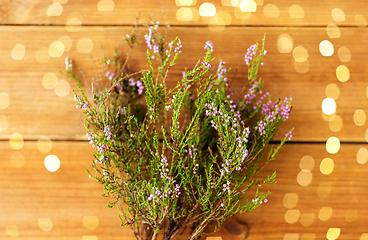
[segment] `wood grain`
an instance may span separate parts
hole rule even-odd
[[[106,209],[107,199],[100,196],[102,187],[87,176],[86,169],[90,169],[93,148],[86,142],[73,142],[53,141],[51,151],[47,153],[39,152],[36,142],[26,141],[23,147],[17,151],[11,149],[8,142],[0,141],[1,156],[0,167],[0,213],[0,225],[4,227],[8,225],[16,225],[19,233],[18,239],[80,239],[84,236],[97,236],[99,240],[112,239],[134,239],[130,229],[125,227],[120,227],[116,209]],[[287,144],[277,156],[276,160],[267,165],[258,177],[262,178],[277,170],[277,184],[259,187],[259,191],[272,191],[267,202],[253,212],[234,217],[237,221],[248,223],[250,230],[249,239],[284,239],[285,234],[296,233],[301,237],[305,233],[315,234],[315,239],[323,239],[330,228],[340,228],[341,232],[339,239],[359,239],[362,234],[367,231],[366,224],[368,211],[365,207],[367,203],[366,178],[368,171],[366,164],[362,165],[356,161],[356,152],[367,145],[356,145],[343,144],[338,154],[332,155],[327,153],[323,144]],[[298,196],[298,201],[291,210],[298,210],[301,215],[308,213],[315,217],[310,226],[303,226],[299,217],[293,225],[285,222],[285,214],[289,209],[284,206],[284,196],[292,192]],[[300,161],[306,154],[312,157],[314,166],[311,170],[312,178],[311,183],[306,186],[298,185],[297,176],[301,172]],[[60,159],[61,167],[55,172],[48,172],[44,165],[44,158],[51,154],[55,155]],[[329,175],[325,175],[320,172],[320,164],[324,158],[331,158],[334,162],[334,169]],[[83,224],[84,216],[96,216],[99,222],[97,229],[89,230]],[[49,218],[54,225],[49,232],[43,232],[37,224],[38,218]],[[326,221],[319,220],[319,210],[324,207],[332,207],[332,216]],[[25,161],[22,167],[16,168],[12,159],[14,153],[23,155]],[[322,191],[325,195],[321,198],[318,189],[321,184],[329,184],[331,189],[329,194]],[[0,239],[11,239],[4,230],[0,230]],[[357,211],[355,216],[347,218],[347,214],[352,209]],[[226,235],[222,230],[215,235],[222,235],[226,239]]]
[[[366,66],[364,59],[368,51],[364,46],[364,41],[367,37],[366,32],[360,29],[344,29],[340,38],[332,40],[336,52],[330,57],[322,57],[318,47],[320,42],[327,39],[325,29],[297,28],[288,29],[280,28],[253,28],[237,27],[227,28],[221,33],[214,33],[201,27],[185,28],[169,28],[167,39],[172,39],[176,36],[181,37],[183,44],[183,52],[177,64],[171,71],[168,82],[173,86],[178,81],[185,66],[192,67],[203,55],[203,44],[211,38],[215,46],[215,57],[226,61],[227,67],[238,70],[232,88],[239,92],[245,82],[246,69],[243,60],[247,47],[267,34],[266,49],[270,52],[265,58],[265,66],[260,69],[260,75],[265,82],[265,90],[271,93],[275,98],[293,97],[293,108],[290,118],[282,127],[281,134],[296,126],[293,141],[324,141],[331,136],[339,137],[343,141],[365,141],[366,122],[361,126],[355,126],[353,119],[354,113],[358,108],[366,112],[368,100],[366,93],[367,84],[365,80]],[[59,80],[66,78],[72,89],[76,89],[76,83],[57,72],[64,68],[64,57],[69,56],[74,60],[75,68],[80,67],[87,79],[94,76],[93,64],[88,54],[80,54],[77,50],[78,41],[85,36],[93,41],[93,49],[90,53],[98,69],[97,59],[102,59],[101,43],[106,54],[112,54],[114,48],[122,43],[122,36],[131,31],[131,28],[119,27],[83,27],[81,31],[76,33],[67,33],[64,27],[0,27],[1,54],[6,57],[1,58],[0,89],[9,95],[10,103],[8,108],[0,110],[0,115],[4,115],[8,120],[8,127],[0,137],[6,140],[13,132],[19,132],[27,139],[36,139],[42,134],[54,139],[79,139],[84,137],[83,116],[74,106],[72,92],[64,97],[57,96],[53,90],[45,89],[42,85],[42,78],[47,72],[55,73]],[[336,114],[340,116],[343,124],[340,131],[334,132],[329,129],[329,122],[323,119],[321,105],[326,96],[326,86],[332,83],[337,85],[340,93],[336,101],[337,107]],[[279,53],[277,46],[277,38],[285,33],[292,37],[294,47],[303,46],[308,52],[309,71],[304,74],[297,73],[294,66],[295,62],[292,53]],[[47,63],[36,62],[36,53],[42,47],[47,47],[62,36],[70,36],[72,43],[71,49],[58,58],[51,57]],[[130,64],[132,70],[136,71],[147,67],[144,44],[140,44],[133,52]],[[346,65],[350,71],[350,79],[346,82],[338,82],[336,75],[336,68],[341,65]],[[23,44],[26,50],[24,58],[20,60],[13,60],[10,53],[17,43]],[[342,46],[346,46],[351,52],[351,61],[346,63],[340,62],[337,51]]]
[[[108,3],[113,1],[104,0],[109,11],[99,11],[99,0],[63,1],[55,1],[67,4],[61,4],[61,11],[56,11],[58,16],[48,16],[48,10],[52,4],[52,1],[28,0],[20,2],[12,0],[4,6],[9,11],[4,13],[3,22],[7,24],[25,24],[48,25],[65,25],[68,20],[75,12],[81,13],[83,25],[130,25],[135,23],[137,13],[140,13],[141,24],[147,22],[148,18],[153,15],[153,19],[162,23],[166,22],[170,25],[178,25],[191,26],[200,25],[207,26],[211,17],[203,17],[199,16],[199,10],[204,1],[195,0],[189,1],[181,1],[192,3],[192,5],[186,6],[181,6],[179,0],[162,0],[152,1],[146,0],[140,1],[128,0],[114,1],[113,6]],[[366,1],[357,1],[353,3],[346,0],[333,1],[323,0],[299,1],[285,0],[281,1],[271,0],[254,0],[258,5],[255,12],[250,13],[242,12],[239,6],[233,7],[230,0],[214,0],[210,2],[216,7],[216,13],[222,12],[226,12],[226,23],[232,25],[259,26],[326,26],[331,23],[335,23],[341,26],[352,26],[356,27],[356,16],[360,15],[367,19],[368,17]],[[191,9],[193,17],[190,21],[183,21],[180,17],[180,8],[186,8]],[[332,11],[336,8],[342,10],[345,19],[336,21],[332,16]],[[297,5],[302,9],[302,14],[299,13],[300,10],[294,11],[289,7]],[[271,5],[277,7],[268,10],[266,9]],[[166,20],[165,19],[162,10],[165,10]],[[270,13],[272,17],[268,17]],[[217,22],[221,25],[222,22]]]

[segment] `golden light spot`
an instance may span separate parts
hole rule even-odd
[[[14,60],[19,60],[23,59],[23,58],[25,55],[25,50],[26,52],[24,45],[20,44],[16,44],[13,48],[11,52],[11,55]]]
[[[178,9],[176,13],[176,17],[178,21],[192,21],[194,16],[193,12],[190,8],[186,7],[182,7]]]
[[[331,185],[329,183],[323,182],[324,183],[320,183],[317,189],[317,194],[320,198],[324,198],[328,197],[331,192]]]
[[[313,213],[303,213],[300,219],[301,225],[305,227],[311,226],[313,223],[315,219],[315,214]]]
[[[283,203],[284,207],[289,208],[289,209],[293,208],[297,205],[298,201],[298,195],[294,193],[289,193],[285,194],[285,195],[283,199]]]
[[[10,137],[9,141],[11,148],[16,149],[14,150],[18,150],[22,148],[24,143],[23,138],[23,136],[19,133],[13,133]]]
[[[365,148],[360,148],[357,153],[357,162],[360,164],[365,164],[368,160],[368,150]]]
[[[77,12],[70,13],[67,19],[66,26],[66,31],[71,32],[76,32],[80,31],[83,20],[83,17],[81,13]]]
[[[329,126],[330,130],[334,132],[338,132],[342,129],[343,123],[343,121],[341,117],[337,115],[332,115],[330,119],[329,120]]]
[[[294,67],[297,73],[302,74],[304,74],[308,72],[310,68],[310,66],[309,61],[301,62],[299,62],[295,61],[294,63]]]
[[[355,23],[357,27],[366,27],[367,25],[367,21],[363,15],[358,14],[356,15],[355,16]]]
[[[331,13],[333,19],[337,22],[341,22],[345,21],[345,13],[339,8],[334,8]]]
[[[225,6],[227,6],[238,7],[240,4],[241,0],[222,0],[222,4]]]
[[[298,210],[292,209],[294,210],[287,210],[287,211],[284,217],[285,221],[290,224],[296,223],[299,219],[300,215],[300,211]]]
[[[328,152],[332,154],[334,154],[338,152],[340,148],[340,142],[338,138],[336,137],[331,137],[327,140],[326,144],[326,148],[327,152]]]
[[[330,121],[333,116],[336,115],[335,113],[331,115],[327,115],[322,111],[321,110],[322,118],[326,121]]]
[[[206,240],[223,240],[222,237],[206,237]]]
[[[25,159],[23,154],[19,152],[14,152],[11,156],[11,162],[14,167],[19,168],[23,167],[25,163]]]
[[[303,157],[302,158],[299,165],[301,169],[302,170],[306,170],[311,171],[314,167],[315,161],[313,157],[307,155]]]
[[[38,49],[35,55],[36,61],[39,63],[47,63],[49,61],[50,57],[49,53],[48,52],[48,48],[44,47],[40,47],[42,48]]]
[[[189,6],[196,5],[196,2],[198,1],[194,0],[175,0],[176,5],[179,6]]]
[[[349,80],[350,76],[350,72],[348,68],[345,65],[341,65],[336,68],[336,75],[339,81],[341,82],[345,82]]]
[[[289,14],[291,18],[299,19],[304,18],[305,13],[304,12],[303,8],[300,6],[296,4],[295,4],[291,6],[290,6],[289,10]]]
[[[324,158],[320,164],[320,169],[321,173],[327,175],[331,174],[334,169],[334,161],[332,159],[328,158]]]
[[[349,62],[351,59],[351,55],[350,51],[347,47],[343,46],[338,49],[338,56],[340,60],[340,61],[345,62]]]
[[[363,233],[360,238],[360,240],[368,240],[368,233]]]
[[[338,26],[336,24],[330,23],[326,28],[327,33],[330,38],[339,38],[340,36],[340,30]]]
[[[54,3],[66,4],[68,1],[69,0],[53,0]]]
[[[97,236],[84,236],[83,235],[82,240],[98,240]]]
[[[330,98],[325,98],[322,102],[322,109],[323,113],[327,115],[331,115],[335,113],[336,109],[336,101],[335,103],[334,99]]]
[[[263,12],[265,16],[266,17],[271,18],[275,18],[279,17],[280,12],[277,6],[273,4],[268,4],[263,8]]]
[[[330,83],[332,84],[327,85],[326,90],[326,96],[329,98],[333,98],[331,99],[337,100],[339,96],[340,92],[339,88],[336,84]]]
[[[321,221],[326,221],[330,219],[333,213],[333,209],[330,207],[322,207],[319,211],[319,212],[318,216]]]
[[[230,25],[231,23],[232,18],[230,14],[231,13],[229,13],[225,11],[221,11],[217,13],[215,17],[216,18],[223,20],[220,22],[222,22],[226,25]],[[218,19],[217,21],[219,21]]]
[[[324,56],[332,56],[334,52],[334,48],[331,42],[327,40],[324,40],[320,42],[319,47],[320,53]]]
[[[216,7],[211,3],[206,2],[202,4],[199,8],[199,12],[200,16],[205,17],[212,17],[216,15]]]
[[[45,232],[49,232],[53,227],[52,221],[48,218],[38,218],[38,225],[41,230]]]
[[[211,18],[208,23],[209,30],[212,32],[220,32],[224,30],[225,28],[225,23],[221,18],[215,17],[213,18]]]
[[[61,57],[63,55],[64,51],[64,45],[59,41],[54,41],[54,42],[50,44],[48,51],[49,55],[52,57]]]
[[[43,76],[42,81],[42,86],[47,89],[49,90],[53,89],[56,85],[58,80],[57,76],[53,73],[49,72],[50,73],[47,73]]]
[[[345,220],[348,222],[352,222],[356,220],[358,213],[357,209],[348,209],[345,215]],[[368,240],[368,238],[366,239]]]
[[[42,153],[46,153],[50,151],[51,151],[52,147],[52,143],[51,139],[45,136],[41,136],[37,141],[37,146],[38,150]]]
[[[64,47],[64,51],[69,51],[71,49],[72,45],[72,41],[70,37],[66,36],[63,36],[59,38],[58,41],[62,43]]]
[[[280,53],[290,53],[292,51],[293,47],[293,39],[288,34],[284,33],[280,35],[279,36],[277,40],[277,47]]]
[[[345,21],[345,16],[344,12],[340,9],[338,8],[334,8],[332,11],[332,19],[333,17],[334,21],[338,22],[341,21]]]
[[[83,53],[90,53],[92,51],[93,47],[93,43],[91,39],[89,38],[84,37],[79,40],[78,39],[77,48],[78,52]]]
[[[7,93],[3,92],[1,93],[0,94],[0,109],[5,109],[9,106],[10,100],[9,95]]]
[[[299,240],[299,234],[295,233],[288,233],[284,236],[283,240]]]
[[[355,111],[354,116],[354,122],[356,126],[363,126],[365,124],[366,120],[366,115],[364,111],[360,109],[359,109]]]
[[[68,82],[64,80],[59,80],[61,81],[58,81],[54,89],[55,94],[60,97],[64,97],[68,95],[70,91],[70,86]]]
[[[47,11],[47,15],[50,16],[60,16],[63,10],[63,8],[60,3],[54,3],[56,2],[52,3],[48,8]]]
[[[60,167],[60,162],[59,158],[55,155],[48,155],[44,160],[44,164],[46,169],[51,172],[53,172],[57,171]]]
[[[8,126],[8,121],[6,117],[7,116],[1,115],[0,116],[0,132],[3,132],[7,130]]]
[[[365,133],[365,138],[368,143],[368,128]]]
[[[8,236],[9,234],[9,236],[14,238],[16,237],[20,234],[19,233],[17,226],[13,225],[6,225],[5,228],[5,230]]]
[[[113,11],[114,7],[114,2],[111,0],[100,0],[98,3],[97,7],[98,11]]]
[[[304,234],[301,236],[301,240],[315,240],[316,236],[317,235],[313,234],[307,233],[309,234]]]
[[[301,170],[303,171],[300,171],[297,177],[297,181],[299,185],[303,186],[307,186],[311,183],[312,179],[312,173],[310,171],[306,170]]]
[[[328,240],[333,240],[337,239],[340,235],[340,228],[330,228],[327,232],[326,236]]]
[[[95,216],[84,216],[82,221],[84,226],[88,229],[91,230],[93,230],[97,228],[99,224],[99,219]]]
[[[294,48],[293,52],[293,56],[296,62],[303,62],[307,61],[308,57],[308,51],[302,46],[298,46]]]
[[[257,8],[257,4],[252,0],[242,0],[240,4],[240,10],[243,12],[256,12]]]

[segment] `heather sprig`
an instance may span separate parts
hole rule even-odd
[[[144,37],[147,48],[146,54],[149,68],[131,73],[126,62],[117,54],[113,60],[104,58],[105,66],[100,75],[105,80],[105,84],[92,83],[91,95],[87,96],[79,84],[80,96],[74,92],[77,105],[86,115],[87,139],[96,150],[92,162],[94,173],[88,172],[92,178],[103,185],[103,196],[115,199],[107,205],[111,207],[118,203],[119,215],[123,225],[130,225],[137,239],[144,235],[146,239],[156,239],[158,233],[162,230],[164,239],[172,239],[176,236],[180,236],[185,228],[190,227],[190,239],[198,239],[209,224],[216,223],[218,227],[227,218],[239,213],[252,211],[267,201],[268,192],[261,192],[260,184],[275,183],[275,173],[262,180],[255,180],[257,173],[270,161],[275,159],[275,155],[286,141],[291,139],[291,131],[282,138],[280,144],[270,150],[267,156],[263,157],[265,148],[275,136],[281,123],[288,119],[291,108],[291,98],[275,102],[271,101],[271,95],[262,91],[263,82],[258,76],[258,68],[263,65],[263,57],[266,53],[263,38],[261,48],[257,43],[249,48],[245,56],[245,65],[248,69],[248,75],[244,82],[246,93],[237,101],[231,98],[233,94],[227,76],[230,70],[226,68],[226,61],[220,61],[218,67],[214,67],[214,44],[208,40],[204,47],[204,57],[191,69],[186,69],[174,88],[168,89],[166,85],[168,72],[174,67],[182,51],[182,43],[178,37],[168,43],[159,33],[159,23],[153,21]],[[124,38],[130,49],[140,40],[134,31]],[[74,76],[71,59],[66,59],[67,74]],[[152,61],[158,60],[158,65]]]

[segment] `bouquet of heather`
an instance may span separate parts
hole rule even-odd
[[[169,89],[166,83],[169,70],[174,66],[181,52],[182,44],[178,37],[167,44],[158,32],[158,22],[148,26],[148,32],[144,37],[148,47],[147,54],[149,69],[131,73],[126,64],[130,56],[123,60],[120,54],[115,54],[113,59],[103,58],[104,69],[93,82],[88,96],[80,87],[80,96],[74,92],[77,108],[81,108],[86,117],[87,135],[91,145],[96,148],[93,161],[93,173],[89,172],[90,176],[103,186],[103,196],[112,198],[107,207],[113,207],[117,202],[122,225],[130,225],[137,239],[172,239],[180,236],[185,232],[189,239],[198,239],[210,223],[215,223],[217,229],[225,219],[239,213],[249,212],[266,202],[269,192],[261,193],[256,190],[249,194],[249,189],[260,184],[274,183],[275,173],[263,180],[256,180],[254,176],[270,161],[274,159],[276,154],[283,144],[291,138],[291,131],[263,158],[265,148],[276,134],[281,123],[288,118],[291,108],[290,99],[272,102],[269,93],[263,93],[261,89],[263,84],[258,76],[258,68],[263,65],[263,58],[266,53],[263,38],[262,45],[254,44],[248,50],[245,56],[245,64],[249,71],[239,100],[232,100],[233,91],[229,88],[231,84],[227,77],[229,71],[221,61],[217,67],[212,67],[214,47],[210,41],[205,43],[203,60],[199,61],[192,70],[186,70],[174,88]],[[124,38],[130,50],[140,41],[136,30]],[[70,59],[66,59],[66,71],[72,78],[79,79],[73,72]]]

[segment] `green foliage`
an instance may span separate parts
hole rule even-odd
[[[185,72],[182,78],[173,89],[167,89],[166,82],[168,71],[174,66],[181,52],[181,43],[178,37],[167,45],[157,30],[157,23],[153,24],[145,38],[148,46],[147,57],[150,69],[131,73],[119,54],[112,60],[104,58],[105,67],[97,80],[107,83],[102,86],[92,82],[91,97],[87,97],[79,84],[80,96],[74,92],[77,105],[86,115],[86,123],[87,135],[92,146],[96,148],[92,164],[95,174],[88,171],[89,175],[104,187],[102,196],[115,199],[107,205],[111,207],[118,203],[119,216],[123,225],[130,225],[137,236],[144,235],[149,239],[155,239],[160,230],[164,232],[164,239],[178,238],[186,227],[191,227],[190,239],[196,239],[201,235],[208,224],[215,223],[221,224],[225,219],[239,213],[252,211],[266,201],[269,192],[261,193],[249,190],[261,183],[275,183],[276,172],[262,180],[255,180],[255,175],[270,161],[275,159],[275,155],[292,133],[287,134],[278,146],[270,150],[266,159],[262,159],[265,148],[276,134],[281,123],[287,119],[291,108],[290,100],[271,102],[269,93],[263,94],[261,88],[263,84],[257,73],[265,54],[263,38],[260,52],[256,43],[249,51],[251,57],[248,63],[248,79],[244,80],[246,94],[236,101],[231,97],[233,95],[224,62],[220,62],[217,70],[211,67],[214,61],[212,56],[213,46],[211,42],[206,43],[204,59],[196,64],[194,68]],[[124,39],[131,49],[138,43],[139,39],[134,31]],[[67,74],[79,80],[73,72],[68,59]]]

